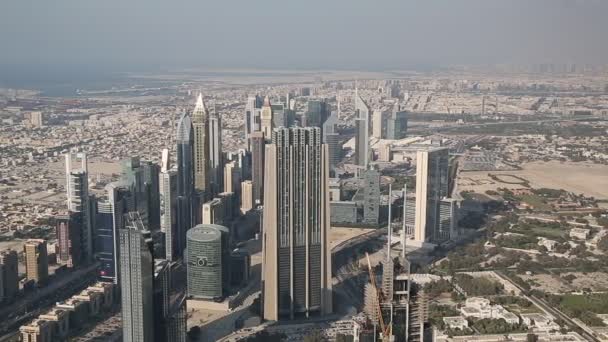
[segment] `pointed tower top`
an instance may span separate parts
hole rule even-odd
[[[263,104],[264,107],[269,107],[271,106],[270,101],[268,96],[265,96]]]
[[[203,100],[202,93],[199,92],[193,112],[193,117],[204,116],[208,115],[208,111],[205,104]]]

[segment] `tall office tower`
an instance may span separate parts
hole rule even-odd
[[[168,341],[168,328],[167,326],[170,307],[170,299],[171,291],[170,287],[171,283],[171,270],[169,262],[164,259],[154,259],[154,282],[153,286],[154,316],[154,338],[158,341]]]
[[[273,125],[273,110],[268,96],[265,96],[264,103],[261,109],[260,117],[261,121],[261,130],[266,140],[270,140],[272,135]]]
[[[223,298],[229,279],[229,229],[223,226],[214,224],[202,224],[196,226],[187,232],[187,282],[188,296],[193,298],[210,300]]]
[[[386,123],[388,114],[389,113],[383,110],[377,109],[372,112],[372,135],[374,138],[381,139],[385,138],[386,134]]]
[[[316,100],[309,100],[307,104],[307,111],[305,115],[303,126],[312,127],[322,127],[324,123],[330,115],[331,111],[330,106],[325,99],[318,99]]]
[[[131,212],[124,215],[124,228],[119,229],[119,239],[120,251],[119,255],[120,265],[121,304],[123,333],[123,342],[143,342],[154,341],[154,279],[153,269],[154,265],[152,241],[150,232],[147,230],[137,212]]]
[[[265,319],[274,320],[319,314],[324,315],[332,313],[331,274],[331,259],[329,239],[329,174],[327,145],[321,144],[321,133],[319,128],[280,128],[273,131],[272,144],[266,145],[265,183],[263,223],[263,315]]]
[[[118,232],[123,226],[123,218],[125,213],[135,210],[135,200],[128,186],[119,182],[109,184],[105,187],[107,198],[98,200],[97,205],[97,212],[95,217],[96,227],[95,237],[96,255],[100,263],[99,274],[101,279],[115,284],[119,284],[119,245]]]
[[[82,223],[81,228],[81,243],[83,262],[89,262],[93,260],[94,247],[93,240],[93,224],[91,215],[88,188],[88,172],[87,157],[84,153],[76,155],[81,161],[81,169],[72,169],[72,154],[65,154],[66,170],[66,183],[68,210],[71,212],[76,212],[81,214]]]
[[[289,126],[287,122],[285,107],[284,103],[278,102],[274,102],[271,106],[273,115],[272,116],[272,126],[275,127],[287,127]]]
[[[253,193],[254,205],[259,205],[263,203],[264,176],[265,154],[265,143],[264,134],[261,132],[254,132],[251,136],[252,166],[252,172]]]
[[[185,296],[180,296],[171,306],[169,313],[169,315],[166,320],[167,332],[167,342],[187,342],[187,323],[186,300]]]
[[[47,244],[45,240],[41,239],[28,239],[24,246],[24,251],[26,271],[26,279],[35,281],[38,284],[45,284],[48,279],[48,263]]]
[[[442,233],[440,222],[440,205],[441,199],[447,196],[449,183],[448,177],[449,159],[448,149],[440,147],[424,151],[417,151],[416,182],[416,208],[414,240],[420,243],[429,242],[435,243],[445,241],[445,234]]]
[[[242,215],[253,209],[254,205],[253,196],[253,184],[251,180],[246,180],[241,183],[241,195],[240,208]]]
[[[211,176],[210,181],[213,195],[219,193],[223,187],[223,159],[222,136],[222,125],[221,118],[215,109],[209,119],[209,148],[210,168]]]
[[[122,171],[121,178],[121,182],[123,185],[128,187],[133,197],[136,211],[138,211],[143,222],[146,227],[149,227],[148,201],[145,184],[143,163],[141,162],[139,157],[129,157],[121,161]]]
[[[408,120],[407,119],[407,111],[401,111],[398,102],[394,105],[392,112],[388,116],[386,123],[386,136],[383,138],[388,139],[397,140],[406,138]]]
[[[12,301],[19,290],[18,261],[18,256],[16,251],[8,249],[0,252],[0,271],[1,273],[0,278],[1,286],[3,290],[2,296],[0,298],[0,302],[5,303]]]
[[[232,192],[236,194],[236,195],[240,195],[241,171],[236,162],[232,161],[233,162],[226,163],[224,167],[224,192]]]
[[[360,166],[366,169],[368,165],[369,161],[369,107],[357,93],[355,96],[355,102],[354,106],[355,110],[355,120],[356,124],[355,141],[355,163]]]
[[[178,194],[177,189],[177,171],[170,168],[169,153],[168,149],[164,149],[162,153],[160,180],[160,199],[161,221],[161,230],[165,235],[165,258],[170,261],[175,261],[182,257],[182,250],[180,250],[177,235],[181,232],[178,230],[177,219],[178,212],[177,201]]]
[[[380,175],[379,171],[370,169],[362,172],[362,181],[363,187],[359,190],[363,192],[363,223],[373,225],[377,225],[379,222],[380,194]]]
[[[332,112],[330,116],[325,121],[322,126],[323,142],[325,144],[328,146],[328,156],[330,171],[334,169],[341,159],[342,153],[342,147],[340,143],[340,134],[336,131],[336,126],[338,122],[338,117],[336,112]]]
[[[257,99],[260,97],[256,96],[249,96],[245,108],[245,137],[247,141],[247,149],[250,150],[250,137],[252,133],[261,130],[260,112],[258,104],[259,100]]]
[[[194,137],[193,155],[194,173],[194,188],[198,191],[208,191],[210,182],[209,177],[209,155],[210,151],[209,140],[209,113],[206,107],[201,94],[199,93],[192,115],[192,122]]]
[[[70,267],[78,267],[81,262],[81,239],[82,217],[81,213],[71,212],[66,215],[58,216],[56,219],[56,230],[57,242],[56,251],[57,263]]]
[[[156,232],[160,231],[160,189],[159,178],[160,168],[158,164],[148,161],[142,162],[143,171],[144,187],[147,206],[148,222],[149,229],[153,232]]]
[[[192,199],[194,186],[193,177],[193,130],[190,116],[185,112],[180,119],[177,128],[177,174],[178,184],[177,188],[178,194],[177,204],[178,212],[177,219],[178,225],[179,249],[182,250],[185,248],[185,232],[192,227],[193,222],[192,205]]]

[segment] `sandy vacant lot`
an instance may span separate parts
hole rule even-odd
[[[459,191],[471,190],[477,192],[483,193],[488,190],[494,190],[498,188],[521,188],[521,185],[496,182],[488,177],[488,173],[497,174],[513,175],[528,180],[533,188],[547,188],[560,189],[595,197],[599,199],[608,199],[608,165],[604,165],[585,163],[564,163],[553,161],[549,162],[533,162],[522,165],[523,170],[515,171],[504,171],[498,172],[490,171],[461,172],[458,181],[458,187]]]

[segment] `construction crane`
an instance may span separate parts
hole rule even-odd
[[[390,324],[385,326],[384,322],[384,318],[383,318],[381,305],[383,297],[382,292],[377,288],[375,280],[375,276],[368,253],[366,255],[368,265],[370,281],[373,289],[376,294],[377,298],[378,312],[379,320],[381,331],[381,336],[382,340],[390,341],[390,337],[392,334],[392,324]]]

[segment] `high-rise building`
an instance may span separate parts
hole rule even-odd
[[[177,177],[178,183],[177,187],[178,197],[177,202],[178,214],[177,216],[179,244],[181,250],[185,244],[185,232],[193,226],[193,213],[192,202],[194,185],[193,178],[193,130],[190,116],[185,112],[179,121],[177,129]]]
[[[329,174],[327,146],[321,143],[321,133],[319,128],[282,128],[274,130],[271,144],[266,146],[266,153],[263,224],[263,315],[265,319],[275,320],[320,314],[324,315],[332,312],[331,276],[331,259],[329,239]]]
[[[223,159],[222,136],[222,123],[221,118],[215,109],[209,119],[209,159],[211,177],[210,180],[213,196],[214,195],[222,191],[223,185]]]
[[[8,249],[0,252],[0,273],[1,271],[0,279],[2,290],[2,295],[0,298],[0,302],[5,303],[12,301],[18,292],[19,290],[18,261],[18,256],[16,251]]]
[[[26,278],[35,282],[39,285],[47,283],[48,277],[48,263],[47,244],[45,240],[41,239],[28,239],[24,246],[24,251],[26,271]]]
[[[362,186],[359,191],[363,191],[363,223],[371,225],[377,225],[379,222],[380,194],[380,173],[376,170],[369,169],[362,172]]]
[[[449,180],[448,181],[449,156],[447,148],[438,147],[423,151],[417,151],[416,180],[416,208],[414,240],[420,243],[429,242],[433,243],[445,241],[446,235],[441,231],[440,216],[440,209],[441,199],[448,196],[448,192]]]
[[[383,139],[386,135],[386,123],[388,115],[387,111],[379,109],[375,109],[372,114],[372,137],[379,139]]]
[[[354,106],[355,110],[355,121],[356,125],[355,140],[355,163],[363,168],[367,168],[369,161],[369,108],[357,92],[355,96],[355,102]]]
[[[258,95],[254,96],[249,96],[245,108],[245,136],[247,143],[247,149],[251,151],[250,144],[250,137],[253,132],[260,131],[261,128],[260,109],[259,103],[261,102]]]
[[[224,226],[212,224],[200,224],[188,231],[187,239],[188,243],[187,248],[187,280],[188,296],[193,298],[210,300],[223,298],[229,281],[229,230]]]
[[[30,117],[30,125],[34,128],[41,128],[44,126],[43,123],[43,116],[42,112],[38,111],[34,111],[29,113]]]
[[[192,115],[193,137],[193,154],[194,176],[194,186],[197,191],[208,191],[210,182],[209,176],[209,155],[210,151],[209,140],[209,113],[206,107],[201,94],[199,93]]]
[[[457,227],[457,201],[452,198],[442,198],[440,202],[439,225],[438,240],[445,241],[450,239],[456,237],[457,233],[456,229]]]
[[[173,294],[171,288],[172,276],[171,263],[164,259],[155,259],[154,264],[154,338],[156,341],[179,342],[186,342],[186,330],[185,303],[183,294]]]
[[[180,239],[176,237],[182,231],[178,229],[177,218],[178,212],[177,199],[178,195],[177,188],[177,171],[170,168],[169,159],[169,153],[168,149],[164,149],[162,153],[162,157],[160,179],[160,200],[161,222],[161,230],[165,236],[165,258],[170,261],[174,261],[182,257],[183,250],[180,249],[179,243]]]
[[[240,195],[240,191],[241,173],[240,169],[235,161],[231,161],[233,162],[226,163],[224,167],[224,192],[234,192],[237,196]]]
[[[268,96],[266,96],[263,105],[261,109],[260,117],[261,125],[261,130],[266,140],[270,140],[271,138],[273,127],[274,129],[273,122],[273,110]]]
[[[401,111],[398,102],[394,105],[392,112],[388,116],[386,122],[386,134],[382,139],[388,139],[397,140],[406,138],[408,120],[407,119],[407,111]]]
[[[330,116],[325,121],[322,126],[323,142],[325,144],[328,146],[328,155],[330,171],[335,168],[340,161],[342,156],[342,147],[340,143],[340,134],[336,131],[336,126],[338,123],[338,117],[336,112],[332,112]]]
[[[303,126],[312,127],[322,127],[325,122],[330,115],[331,111],[330,106],[325,99],[317,99],[315,100],[309,100],[307,104],[307,111],[305,114]]]
[[[143,342],[154,341],[154,265],[152,241],[150,232],[147,230],[137,212],[130,212],[124,216],[124,228],[119,230],[121,303],[123,334],[123,342]]]
[[[105,189],[108,197],[97,202],[97,211],[95,220],[96,224],[95,243],[96,241],[96,254],[100,264],[100,279],[119,284],[119,245],[118,232],[123,226],[124,213],[135,210],[135,203],[134,198],[128,186],[119,182],[107,184]]]
[[[78,267],[81,263],[82,258],[81,253],[81,245],[82,217],[81,213],[75,212],[71,212],[67,215],[63,215],[56,218],[56,230],[57,242],[56,251],[57,263],[65,265],[68,267]]]
[[[120,183],[128,188],[133,197],[135,209],[139,214],[145,226],[149,228],[148,200],[147,196],[144,175],[144,170],[143,163],[141,162],[139,157],[129,157],[121,161],[122,171]]]
[[[253,184],[251,180],[246,180],[241,183],[241,194],[240,209],[242,214],[246,213],[254,208],[253,193]]]
[[[93,260],[94,249],[93,236],[93,220],[90,208],[90,199],[88,191],[89,187],[88,180],[88,167],[86,154],[82,153],[75,156],[81,160],[81,169],[76,169],[72,168],[72,154],[69,153],[65,155],[67,202],[69,212],[80,213],[82,222],[81,227],[82,230],[80,234],[81,240],[82,257],[84,262],[89,262]]]
[[[152,232],[156,232],[160,231],[160,187],[159,180],[160,168],[158,164],[148,161],[142,162],[144,183],[145,194],[147,206],[148,220],[148,224],[149,228]]]
[[[252,167],[253,198],[255,206],[263,203],[264,175],[265,151],[265,140],[262,132],[255,132],[251,134]]]

